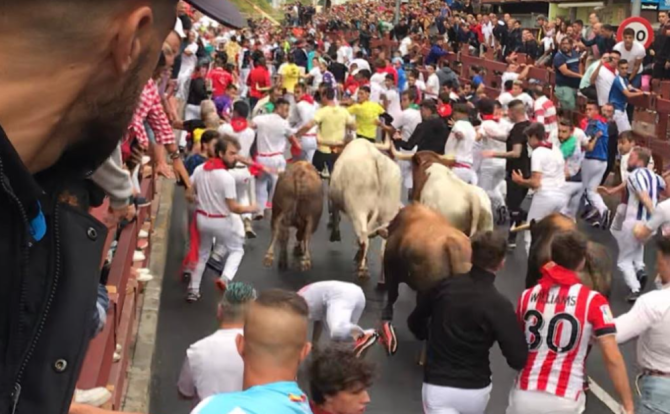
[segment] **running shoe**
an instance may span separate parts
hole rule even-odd
[[[632,292],[626,297],[626,301],[630,303],[635,303],[638,298],[639,298],[640,294],[639,292]]]
[[[215,281],[216,287],[224,294],[227,289],[227,285],[226,281],[222,278],[217,278]]]
[[[368,349],[377,342],[379,335],[373,330],[368,330],[361,336],[356,340],[354,347],[354,352],[356,357],[359,358],[364,357]]]
[[[384,347],[386,351],[389,356],[394,355],[397,351],[398,344],[396,335],[393,325],[388,321],[383,322],[380,334],[380,342]]]
[[[641,291],[645,289],[648,279],[648,275],[645,269],[641,269],[636,272],[637,281],[638,280],[640,284],[640,289]]]
[[[516,249],[517,243],[517,234],[515,233],[510,232],[508,236],[508,250],[512,251]]]
[[[252,224],[250,219],[244,219],[244,223],[245,235],[247,239],[253,239],[257,237],[257,235],[253,229]]]
[[[612,221],[612,217],[611,212],[610,210],[606,210],[605,215],[604,213],[598,222],[599,227],[604,230],[608,230],[610,226]]]
[[[191,291],[187,293],[186,300],[187,302],[192,303],[196,302],[201,298],[201,294],[198,292]]]

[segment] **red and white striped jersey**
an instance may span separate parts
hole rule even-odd
[[[557,111],[555,106],[552,101],[545,96],[543,96],[534,101],[534,116],[535,122],[542,123],[545,127],[547,138],[552,131],[558,131],[558,126]]]
[[[521,390],[541,391],[576,400],[583,390],[585,363],[592,334],[597,337],[616,333],[613,317],[607,299],[602,295],[579,283],[571,284],[554,284],[549,287],[538,285],[524,291],[519,300],[517,314],[520,324],[524,330],[529,348],[529,355],[525,367],[519,375],[516,386]]]

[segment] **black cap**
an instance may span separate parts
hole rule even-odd
[[[210,18],[224,25],[239,29],[246,25],[245,21],[237,7],[229,0],[188,0],[187,3]]]

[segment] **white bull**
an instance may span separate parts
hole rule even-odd
[[[427,179],[419,197],[421,203],[436,210],[443,216],[455,227],[462,230],[467,235],[471,236],[478,231],[487,231],[493,229],[493,219],[490,199],[484,190],[479,187],[465,183],[459,178],[447,167],[438,163],[434,163],[426,169]]]
[[[367,255],[369,246],[369,239],[379,235],[385,235],[388,225],[401,208],[401,172],[399,166],[377,148],[386,149],[391,145],[373,144],[364,139],[357,139],[346,145],[335,164],[331,175],[329,195],[332,205],[332,228],[330,240],[337,241],[341,239],[339,230],[340,212],[344,212],[351,219],[359,247],[355,260],[357,264],[357,273],[360,278],[368,277]],[[381,243],[383,251],[385,241]]]

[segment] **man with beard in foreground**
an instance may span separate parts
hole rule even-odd
[[[0,7],[3,28],[0,34],[0,221],[0,382],[0,414],[61,414],[69,412],[75,385],[91,337],[90,316],[95,310],[103,245],[106,237],[107,228],[87,213],[89,206],[101,200],[101,194],[96,195],[91,181],[86,179],[115,149],[131,118],[140,92],[156,66],[163,42],[175,23],[175,0],[33,0],[17,1],[1,0]],[[89,408],[73,406],[71,412],[88,413]]]

